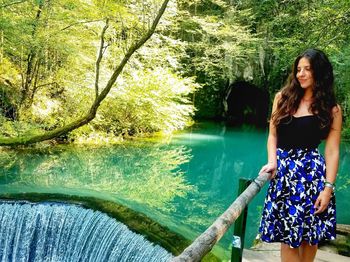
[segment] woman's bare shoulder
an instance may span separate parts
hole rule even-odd
[[[275,95],[275,97],[280,98],[282,95],[282,91],[278,91]]]
[[[282,93],[283,92],[279,91],[275,94],[275,96],[274,100],[277,102],[281,99],[282,95]]]

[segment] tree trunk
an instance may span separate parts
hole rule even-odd
[[[24,79],[21,94],[20,104],[24,106],[24,109],[27,105],[28,106],[25,102],[28,97],[28,94],[30,89],[32,85],[33,78],[36,73],[35,71],[36,67],[36,63],[37,56],[38,51],[36,46],[33,47],[31,47],[26,61],[27,63],[26,71],[24,75]],[[41,18],[42,12],[44,6],[44,2],[43,0],[39,2],[38,8],[35,19],[33,23],[33,27],[32,36],[33,40],[35,39],[37,32],[39,23]]]
[[[113,73],[108,82],[102,91],[96,96],[95,100],[87,114],[79,119],[70,123],[65,126],[44,133],[39,135],[30,136],[26,136],[11,138],[0,138],[0,146],[9,146],[26,145],[34,143],[52,139],[67,133],[84,125],[88,123],[95,118],[98,109],[101,103],[105,98],[108,94],[120,74],[132,55],[152,36],[168,4],[169,0],[164,0],[162,5],[158,12],[156,17],[153,22],[151,27],[142,38],[129,48],[119,65],[115,68]]]

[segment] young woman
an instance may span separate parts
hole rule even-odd
[[[342,117],[341,108],[336,102],[333,87],[333,68],[327,57],[322,51],[315,49],[308,49],[295,59],[292,73],[286,86],[276,94],[273,105],[267,144],[268,156],[268,163],[261,168],[260,173],[271,173],[271,179],[266,198],[259,232],[263,241],[268,242],[281,242],[281,262],[302,262],[313,261],[317,251],[318,243],[322,240],[334,239],[336,235],[336,216],[334,190],[338,166]],[[321,140],[325,140],[325,148],[324,157],[319,153],[318,148]]]

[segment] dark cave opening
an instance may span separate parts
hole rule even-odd
[[[237,81],[230,85],[228,89],[224,103],[225,105],[225,112],[226,120],[228,125],[236,126],[240,126],[244,124],[252,125],[261,128],[267,127],[267,121],[269,109],[269,93],[266,91],[250,83],[243,81]]]

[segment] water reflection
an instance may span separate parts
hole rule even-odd
[[[236,197],[238,188],[238,181],[240,177],[251,178],[255,177],[260,166],[266,160],[265,145],[266,132],[251,130],[239,130],[215,124],[215,126],[206,126],[198,128],[193,128],[189,133],[177,135],[172,139],[172,144],[177,145],[185,145],[190,148],[193,156],[191,160],[188,164],[182,166],[188,180],[192,184],[197,186],[198,192],[188,194],[187,203],[178,202],[178,213],[173,215],[184,225],[193,232],[202,232],[220,215],[221,215]],[[229,245],[230,239],[230,235],[225,240],[225,245]]]
[[[53,149],[38,150],[4,151],[0,153],[0,184],[9,189],[18,188],[32,192],[45,191],[61,193],[68,189],[74,189],[83,192],[90,191],[100,195],[105,194],[144,205],[161,210],[169,210],[174,208],[169,204],[175,197],[184,198],[189,191],[194,192],[196,187],[186,182],[184,174],[178,167],[190,160],[190,153],[184,146],[166,147],[139,144],[135,146],[122,146],[103,148],[92,148],[61,147]]]
[[[341,145],[341,150],[339,162],[339,167],[337,179],[336,184],[337,182],[337,192],[343,192],[349,191],[350,185],[350,167],[349,169],[350,161],[350,143],[344,141]],[[347,223],[350,223],[350,214],[349,217],[349,222]]]

